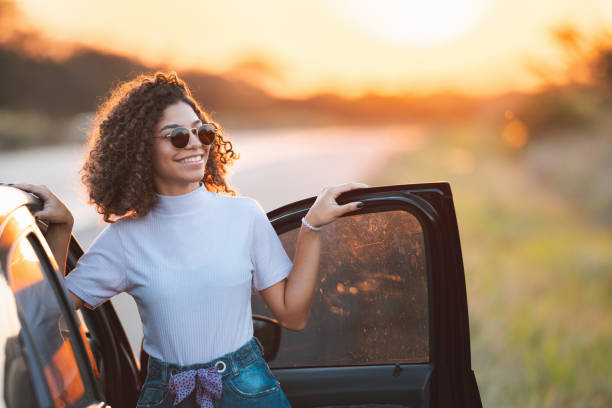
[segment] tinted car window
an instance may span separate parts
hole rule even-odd
[[[0,278],[0,319],[1,323],[0,330],[0,371],[0,391],[2,389],[0,407],[4,401],[7,408],[33,408],[43,404],[37,400],[37,394],[34,390],[32,376],[28,365],[32,363],[29,359],[21,335],[22,329],[15,303],[14,304],[12,293],[4,274]]]
[[[44,271],[34,246],[38,243],[25,237],[15,244],[9,263],[8,274],[11,289],[15,297],[20,315],[31,339],[37,359],[42,367],[44,376],[55,407],[69,407],[82,405],[86,400],[85,388],[80,368],[75,355],[75,341],[74,334],[79,330],[71,330],[65,313],[60,307],[56,294],[49,280],[49,274],[55,273],[51,270]]]
[[[429,326],[427,260],[422,226],[416,217],[406,211],[396,210],[343,217],[321,230],[322,246],[320,266],[320,282],[313,303],[307,327],[302,333],[283,330],[279,355],[271,363],[272,367],[354,365],[392,363],[429,363]],[[279,235],[283,245],[292,260],[300,227]],[[254,313],[266,314],[265,308],[259,298],[254,296]]]

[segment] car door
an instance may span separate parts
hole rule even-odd
[[[270,365],[294,407],[352,406],[471,407],[482,406],[475,377],[471,367],[469,332],[465,282],[457,224],[450,186],[446,182],[378,187],[346,192],[336,199],[339,204],[355,201],[365,202],[364,207],[337,220],[321,231],[322,244],[319,282],[306,329],[300,332],[282,331],[279,350]],[[289,256],[293,259],[301,219],[315,201],[314,196],[271,211],[268,216]],[[271,316],[258,296],[253,296],[253,313]]]
[[[0,187],[0,354],[1,406],[9,408],[40,407],[106,407],[98,386],[99,376],[91,351],[85,341],[83,327],[73,312],[72,305],[62,284],[56,263],[27,205],[35,202],[24,193],[5,187]]]
[[[33,196],[16,189],[0,186],[0,248],[2,319],[9,324],[0,325],[0,345],[5,344],[4,351],[0,350],[0,367],[4,366],[4,399],[7,407],[102,407],[107,405],[115,407],[135,407],[140,386],[138,367],[121,324],[110,301],[93,311],[85,308],[74,311],[56,263],[41,231],[47,226],[37,222],[32,215],[42,204]],[[72,270],[83,251],[73,236],[68,251],[67,270]]]
[[[114,408],[132,408],[136,405],[143,379],[140,373],[140,369],[122,324],[111,302],[109,301],[92,310],[86,307],[81,307],[77,313],[84,328],[89,345],[100,374],[100,386],[106,400]],[[70,242],[67,261],[67,274],[71,273],[84,251],[73,235]]]

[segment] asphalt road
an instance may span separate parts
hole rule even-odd
[[[230,171],[230,185],[242,195],[255,198],[268,211],[298,200],[317,195],[322,187],[353,181],[366,183],[372,185],[375,176],[393,155],[406,155],[422,148],[427,141],[423,131],[417,126],[389,127],[349,127],[300,129],[282,129],[232,132],[227,136],[241,156]],[[86,203],[86,197],[78,175],[84,152],[82,145],[71,145],[36,149],[13,153],[0,153],[0,182],[46,184],[69,206],[75,218],[74,234],[84,248],[88,248],[95,237],[105,226],[93,208]],[[112,299],[137,357],[142,337],[142,325],[134,302],[128,294],[120,294]]]

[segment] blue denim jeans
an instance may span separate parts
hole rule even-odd
[[[176,364],[164,362],[153,357],[149,358],[147,376],[138,401],[137,408],[169,408],[173,406],[174,396],[168,389],[168,383],[172,375],[188,370],[213,367],[217,367],[217,372],[222,375],[222,397],[215,402],[215,408],[242,407],[251,407],[290,408],[290,405],[278,382],[272,374],[262,355],[263,349],[258,339],[254,337],[237,350],[206,363],[182,366]],[[175,406],[181,408],[199,408],[196,402],[195,392]]]

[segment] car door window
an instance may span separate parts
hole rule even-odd
[[[36,365],[25,349],[23,336],[19,335],[23,332],[11,289],[0,266],[0,305],[0,319],[2,323],[0,333],[0,367],[3,371],[0,376],[3,381],[0,382],[0,395],[7,408],[33,408],[41,406],[48,406],[50,401],[45,388],[34,391],[36,381],[33,380],[31,367]]]
[[[298,333],[283,330],[279,354],[271,363],[272,367],[314,367],[355,365],[428,363],[430,350],[429,341],[429,302],[427,252],[422,225],[412,213],[404,210],[395,210],[342,217],[321,230],[322,247],[320,263],[320,280],[311,310],[307,329]],[[293,259],[299,226],[279,235],[287,254]],[[254,313],[266,314],[265,307],[258,297],[254,297]]]
[[[56,282],[52,282],[55,272],[44,260],[44,251],[33,234],[22,238],[14,245],[8,265],[8,273],[10,286],[16,300],[17,308],[36,358],[40,366],[52,400],[55,407],[66,407],[81,406],[92,398],[93,391],[84,379],[87,366],[77,351],[80,332],[68,316],[69,311],[60,305],[58,298],[61,292]]]

